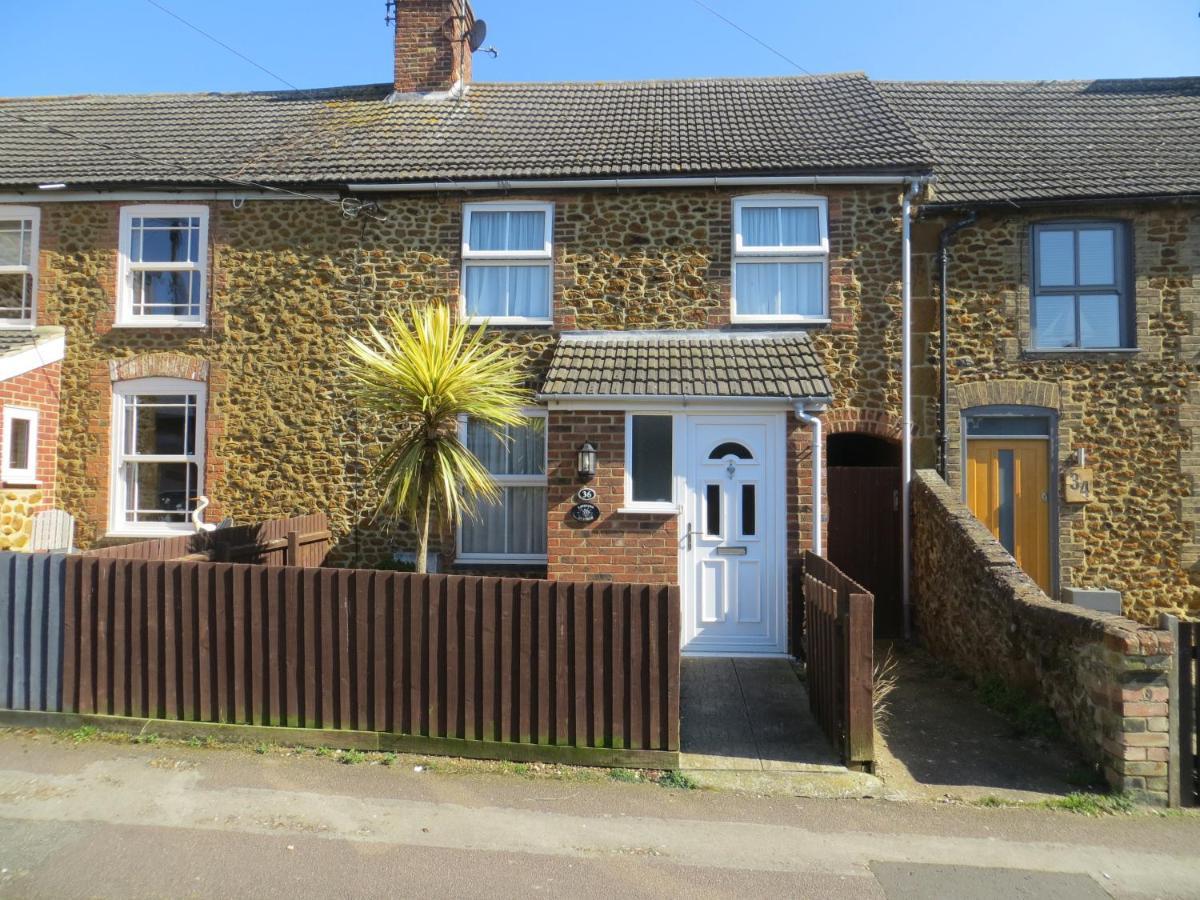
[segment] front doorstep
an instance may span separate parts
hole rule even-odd
[[[89,714],[35,711],[0,710],[0,726],[70,730],[89,725],[105,731],[129,734],[152,734],[169,739],[209,738],[232,743],[271,743],[312,748],[350,749],[521,762],[541,762],[564,765],[672,770],[679,769],[679,751],[642,750],[506,743],[351,730],[340,730],[198,722]]]

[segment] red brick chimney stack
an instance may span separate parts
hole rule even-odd
[[[471,52],[464,37],[476,19],[468,0],[396,0],[394,7],[395,30],[394,57],[394,90],[399,93],[424,93],[450,91],[460,80],[464,85],[471,81]]]

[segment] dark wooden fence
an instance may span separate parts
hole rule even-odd
[[[678,751],[680,605],[677,587],[413,574],[380,571],[114,558],[94,555],[67,559],[63,680],[64,708],[76,712],[195,721],[378,731],[430,737],[559,747]]]
[[[67,558],[64,554],[0,552],[0,707],[18,710],[56,711],[61,710],[62,614],[65,567]]]
[[[849,766],[870,769],[874,762],[873,599],[872,595],[822,557],[809,552],[804,555],[806,676],[810,706],[814,716]]]
[[[1175,746],[1171,748],[1172,766],[1178,768],[1170,773],[1172,782],[1169,793],[1172,804],[1184,806],[1200,806],[1200,622],[1169,621],[1165,624],[1176,639],[1176,669],[1172,678],[1172,687],[1178,695],[1171,699],[1175,721],[1173,731]]]
[[[327,517],[323,512],[254,524],[151,540],[133,542],[84,552],[82,556],[115,559],[223,561],[283,565],[322,566],[328,553],[331,537]]]

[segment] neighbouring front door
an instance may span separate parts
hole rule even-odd
[[[1050,490],[1048,445],[1045,439],[1028,437],[1017,439],[969,438],[967,458],[967,497],[970,508],[1014,557],[1023,570],[1048,594],[1052,592],[1049,522]]]
[[[785,652],[785,539],[782,416],[689,416],[687,450],[689,460],[683,518],[684,650],[691,653],[751,654]]]

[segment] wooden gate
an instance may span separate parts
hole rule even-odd
[[[811,711],[848,766],[869,770],[873,767],[874,707],[873,680],[873,598],[869,593],[822,557],[807,551],[805,558],[805,627],[807,689]]]
[[[1181,622],[1164,615],[1164,625],[1175,637],[1177,652],[1175,670],[1172,674],[1172,688],[1175,695],[1171,700],[1175,721],[1173,732],[1175,744],[1171,749],[1172,767],[1170,793],[1171,803],[1183,806],[1200,806],[1200,622]]]
[[[874,596],[875,635],[886,638],[901,636],[903,625],[901,593],[902,579],[902,554],[900,496],[901,484],[900,469],[895,467],[855,466],[828,468],[829,523],[828,528],[828,560]]]

